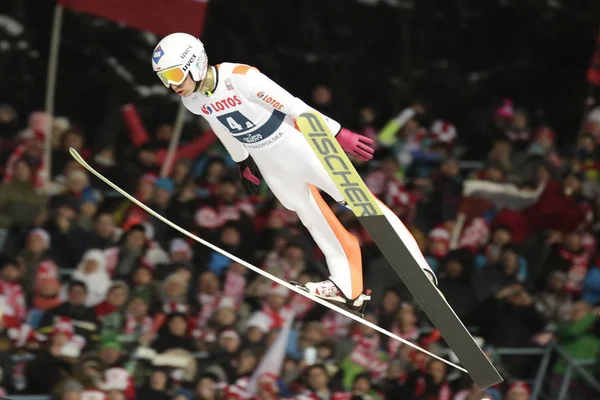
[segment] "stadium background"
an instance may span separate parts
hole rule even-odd
[[[597,375],[597,310],[600,288],[596,250],[599,110],[594,107],[600,76],[592,61],[600,24],[600,3],[588,1],[446,1],[436,0],[254,2],[210,0],[203,36],[211,64],[230,60],[254,65],[285,87],[351,129],[374,136],[407,107],[422,111],[402,128],[402,135],[381,143],[376,161],[359,167],[370,187],[409,222],[448,291],[449,300],[486,343],[507,375],[507,383],[485,394],[470,394],[468,380],[400,351],[371,333],[349,327],[318,308],[298,307],[285,364],[276,383],[261,391],[261,398],[314,396],[319,372],[326,372],[331,398],[378,396],[414,398],[511,398],[551,398],[569,392],[571,398],[593,398],[594,385],[582,375]],[[60,145],[79,142],[90,158],[129,192],[138,194],[181,223],[278,274],[321,276],[323,261],[293,217],[279,209],[266,190],[261,198],[247,199],[225,168],[235,169],[210,138],[201,119],[187,116],[179,149],[192,158],[178,163],[172,179],[157,179],[171,131],[179,100],[162,89],[150,69],[149,56],[158,37],[86,14],[65,11],[56,89],[56,137],[74,128],[53,151],[51,196],[40,195],[33,185],[18,186],[19,167],[26,163],[34,176],[40,172],[35,155],[24,156],[19,146],[44,142],[32,114],[44,108],[53,1],[11,0],[0,3],[0,89],[3,178],[0,206],[3,237],[2,297],[7,311],[3,315],[3,387],[8,394],[47,394],[67,399],[98,395],[131,399],[139,397],[237,398],[268,346],[249,340],[248,319],[265,331],[284,328],[281,320],[262,304],[286,297],[287,304],[301,304],[203,249],[173,240],[173,233],[140,213],[97,181],[72,170]],[[375,290],[371,317],[417,341],[436,347],[425,317],[412,307],[403,284],[385,273],[387,267],[363,235],[367,281]],[[50,282],[54,264],[60,272],[59,300],[83,287],[68,280],[85,255],[113,268],[109,279],[99,279],[105,291],[87,303],[95,308],[40,313],[38,280]],[[462,195],[466,178],[536,186],[546,170],[551,181],[536,205],[553,204],[551,208],[502,213],[492,197],[485,205]],[[183,317],[187,325],[185,350],[201,355],[191,377],[182,378],[175,370],[132,357],[142,342],[157,350],[173,350],[172,334],[158,327],[162,319]],[[74,358],[52,353],[52,338],[78,333],[78,319],[96,326]],[[533,299],[527,315],[500,307],[496,294],[518,282]],[[128,333],[133,298],[147,302],[152,323],[158,338]],[[144,253],[132,258],[114,256],[123,245],[117,237],[121,229],[143,235]],[[149,141],[127,125],[123,105],[133,104],[151,137]],[[460,214],[467,218],[455,252],[442,254]],[[157,287],[148,292],[133,277],[139,268],[150,271]],[[113,305],[103,297],[111,285],[125,293],[122,306]],[[318,355],[318,367],[308,368],[305,349],[315,347],[332,356]],[[169,295],[166,283],[183,279],[185,295]],[[556,292],[544,292],[549,276],[567,282]],[[222,308],[231,310],[235,323],[213,313],[224,296]],[[436,120],[448,121],[457,133],[448,139],[449,124],[440,132],[432,128]],[[127,385],[108,380],[110,370],[127,374]],[[48,252],[35,253],[32,235],[49,244]],[[214,274],[221,288],[204,300],[196,294],[213,290]],[[419,151],[409,162],[402,158],[408,145]],[[518,258],[518,271],[498,273]],[[457,261],[463,267],[458,280],[450,271]],[[495,321],[481,317],[498,305]],[[245,297],[231,300],[243,281]],[[38,371],[60,371],[44,381]],[[493,122],[502,109],[506,126]],[[175,11],[161,18],[188,18]],[[361,230],[348,219],[348,227],[361,236]],[[538,224],[536,218],[549,219],[558,224]],[[91,203],[99,209],[92,213],[82,205]],[[513,155],[497,155],[508,145]],[[574,359],[585,358],[584,372]],[[324,338],[337,336],[337,346]]]

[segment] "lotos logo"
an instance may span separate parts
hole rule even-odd
[[[182,69],[185,73],[196,59],[196,55],[194,53],[189,60],[186,63]]]
[[[201,111],[205,114],[209,115],[213,113],[219,112],[242,104],[240,100],[237,95],[232,96],[234,97],[229,97],[225,99],[217,101],[212,103],[206,104],[201,107]]]
[[[267,95],[263,92],[262,91],[257,94],[257,97],[263,101],[264,102],[270,105],[275,109],[277,110],[281,110],[284,106],[284,105],[277,101],[272,97]]]

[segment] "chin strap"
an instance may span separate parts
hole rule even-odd
[[[213,96],[213,91],[216,86],[216,73],[213,66],[211,66],[204,80],[200,82],[196,82],[196,87],[195,91],[200,91],[203,95],[208,96]],[[206,86],[203,89],[202,86]]]

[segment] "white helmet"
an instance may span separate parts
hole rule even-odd
[[[208,64],[207,56],[201,41],[193,36],[186,33],[173,33],[163,38],[154,49],[152,57],[152,66],[164,85],[168,87],[172,84],[177,85],[182,83],[190,72],[194,81],[199,82],[205,78],[207,72]]]

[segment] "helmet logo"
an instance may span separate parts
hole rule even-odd
[[[154,62],[154,63],[158,64],[160,60],[164,54],[164,52],[161,47],[162,46],[158,46],[155,50],[152,58]]]
[[[188,60],[182,69],[185,73],[187,71],[194,61],[196,57],[196,55],[194,54],[192,54],[191,58]]]
[[[181,59],[185,59],[185,58],[190,51],[191,51],[192,47],[190,44],[183,52],[180,56]]]

